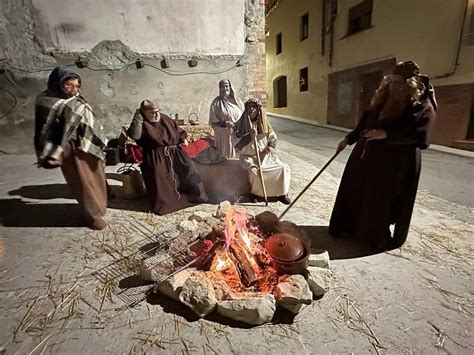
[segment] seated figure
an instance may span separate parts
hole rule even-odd
[[[264,183],[267,197],[277,197],[279,201],[285,204],[290,204],[291,202],[288,196],[290,181],[290,171],[289,166],[280,160],[275,150],[277,139],[276,135],[267,119],[263,117],[260,102],[254,99],[250,99],[245,104],[245,109],[235,126],[236,137],[241,139],[234,148],[241,153],[239,157],[242,166],[247,170],[251,187],[251,193],[258,197],[264,197],[264,192],[260,175],[257,154],[259,154]]]
[[[159,112],[158,108],[149,100],[144,100],[135,114],[127,133],[143,149],[143,161],[140,166],[143,176],[146,189],[152,204],[153,212],[159,215],[167,214],[190,206],[194,203],[200,203],[207,202],[207,197],[200,177],[193,162],[181,146],[187,144],[186,133],[177,123],[168,116]]]

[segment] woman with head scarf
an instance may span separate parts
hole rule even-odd
[[[103,151],[106,145],[106,140],[101,123],[96,118],[91,108],[85,99],[79,93],[81,79],[78,74],[57,66],[50,74],[47,85],[47,89],[37,97],[35,108],[35,134],[34,143],[38,158],[38,166],[46,168],[60,167],[67,183],[73,195],[77,200],[83,212],[87,225],[93,229],[103,229],[107,225],[104,219],[107,201],[107,190],[105,172],[104,155]]]
[[[330,222],[329,231],[333,236],[348,236],[368,240],[378,250],[399,247],[406,241],[417,190],[421,166],[421,151],[429,146],[430,131],[435,118],[437,106],[433,88],[428,77],[419,74],[419,67],[414,63],[409,61],[396,64],[393,74],[403,76],[403,81],[391,86],[395,82],[390,78],[385,77],[378,88],[368,109],[363,115],[355,129],[347,135],[345,139],[338,144],[337,151],[343,150],[347,144],[356,144],[350,156],[343,174]],[[393,224],[393,236],[390,228]]]
[[[232,159],[236,158],[234,146],[236,142],[234,132],[234,125],[239,118],[242,112],[241,103],[235,97],[230,80],[221,80],[219,83],[219,95],[211,103],[209,118],[209,123],[214,131],[214,147],[216,147],[220,156],[225,159]]]
[[[266,117],[262,116],[261,104],[258,100],[250,99],[245,104],[245,109],[235,126],[236,136],[241,140],[236,144],[235,149],[240,152],[240,160],[244,168],[248,171],[252,194],[258,197],[264,197],[264,191],[259,173],[259,168],[257,154],[259,154],[264,183],[267,197],[277,197],[279,201],[285,204],[290,204],[291,202],[288,196],[290,181],[290,171],[289,166],[281,161],[278,156],[275,149],[276,147],[277,137]]]
[[[186,133],[175,121],[165,114],[161,113],[154,103],[145,99],[135,113],[127,134],[143,149],[143,161],[140,166],[149,198],[151,202],[154,213],[161,215],[167,214],[190,206],[194,203],[200,203],[207,202],[207,197],[200,177],[193,162],[180,145],[187,146]]]

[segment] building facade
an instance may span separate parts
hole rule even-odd
[[[451,0],[448,7],[444,0],[292,0],[271,1],[267,9],[266,31],[267,35],[266,50],[267,64],[268,112],[274,114],[303,121],[352,128],[368,104],[373,93],[383,76],[389,72],[395,63],[401,60],[412,60],[419,64],[423,73],[431,77],[436,90],[439,109],[432,137],[432,143],[474,151],[474,0]]]

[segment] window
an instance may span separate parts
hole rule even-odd
[[[285,76],[281,76],[277,78],[276,78],[273,83],[274,104],[274,108],[287,107],[287,77]]]
[[[468,41],[468,45],[474,45],[474,4],[471,9],[469,21],[468,34],[467,33]]]
[[[308,68],[306,67],[299,70],[299,92],[308,91]]]
[[[279,32],[276,36],[276,55],[280,54],[282,51],[282,34],[280,33]]]
[[[361,31],[370,28],[371,24],[372,10],[373,0],[364,0],[363,2],[349,9],[348,24],[348,29],[347,36]]]
[[[301,17],[300,20],[300,41],[302,41],[308,38],[309,30],[309,14],[307,13]]]

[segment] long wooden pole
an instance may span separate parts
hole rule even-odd
[[[299,194],[292,202],[283,212],[279,217],[279,220],[283,219],[282,218],[297,201],[306,191],[322,173],[329,165],[338,155],[341,151],[336,151],[336,152],[330,159],[320,170]]]
[[[268,206],[268,199],[265,185],[264,180],[261,164],[260,153],[259,155],[257,140],[257,136],[256,134],[253,138],[254,142],[254,145],[256,153],[258,166],[260,179],[264,196],[265,201],[265,205]],[[247,115],[251,131],[250,132],[251,136],[252,134],[252,130],[253,126],[249,115],[248,117]],[[258,125],[256,128],[258,135]]]

